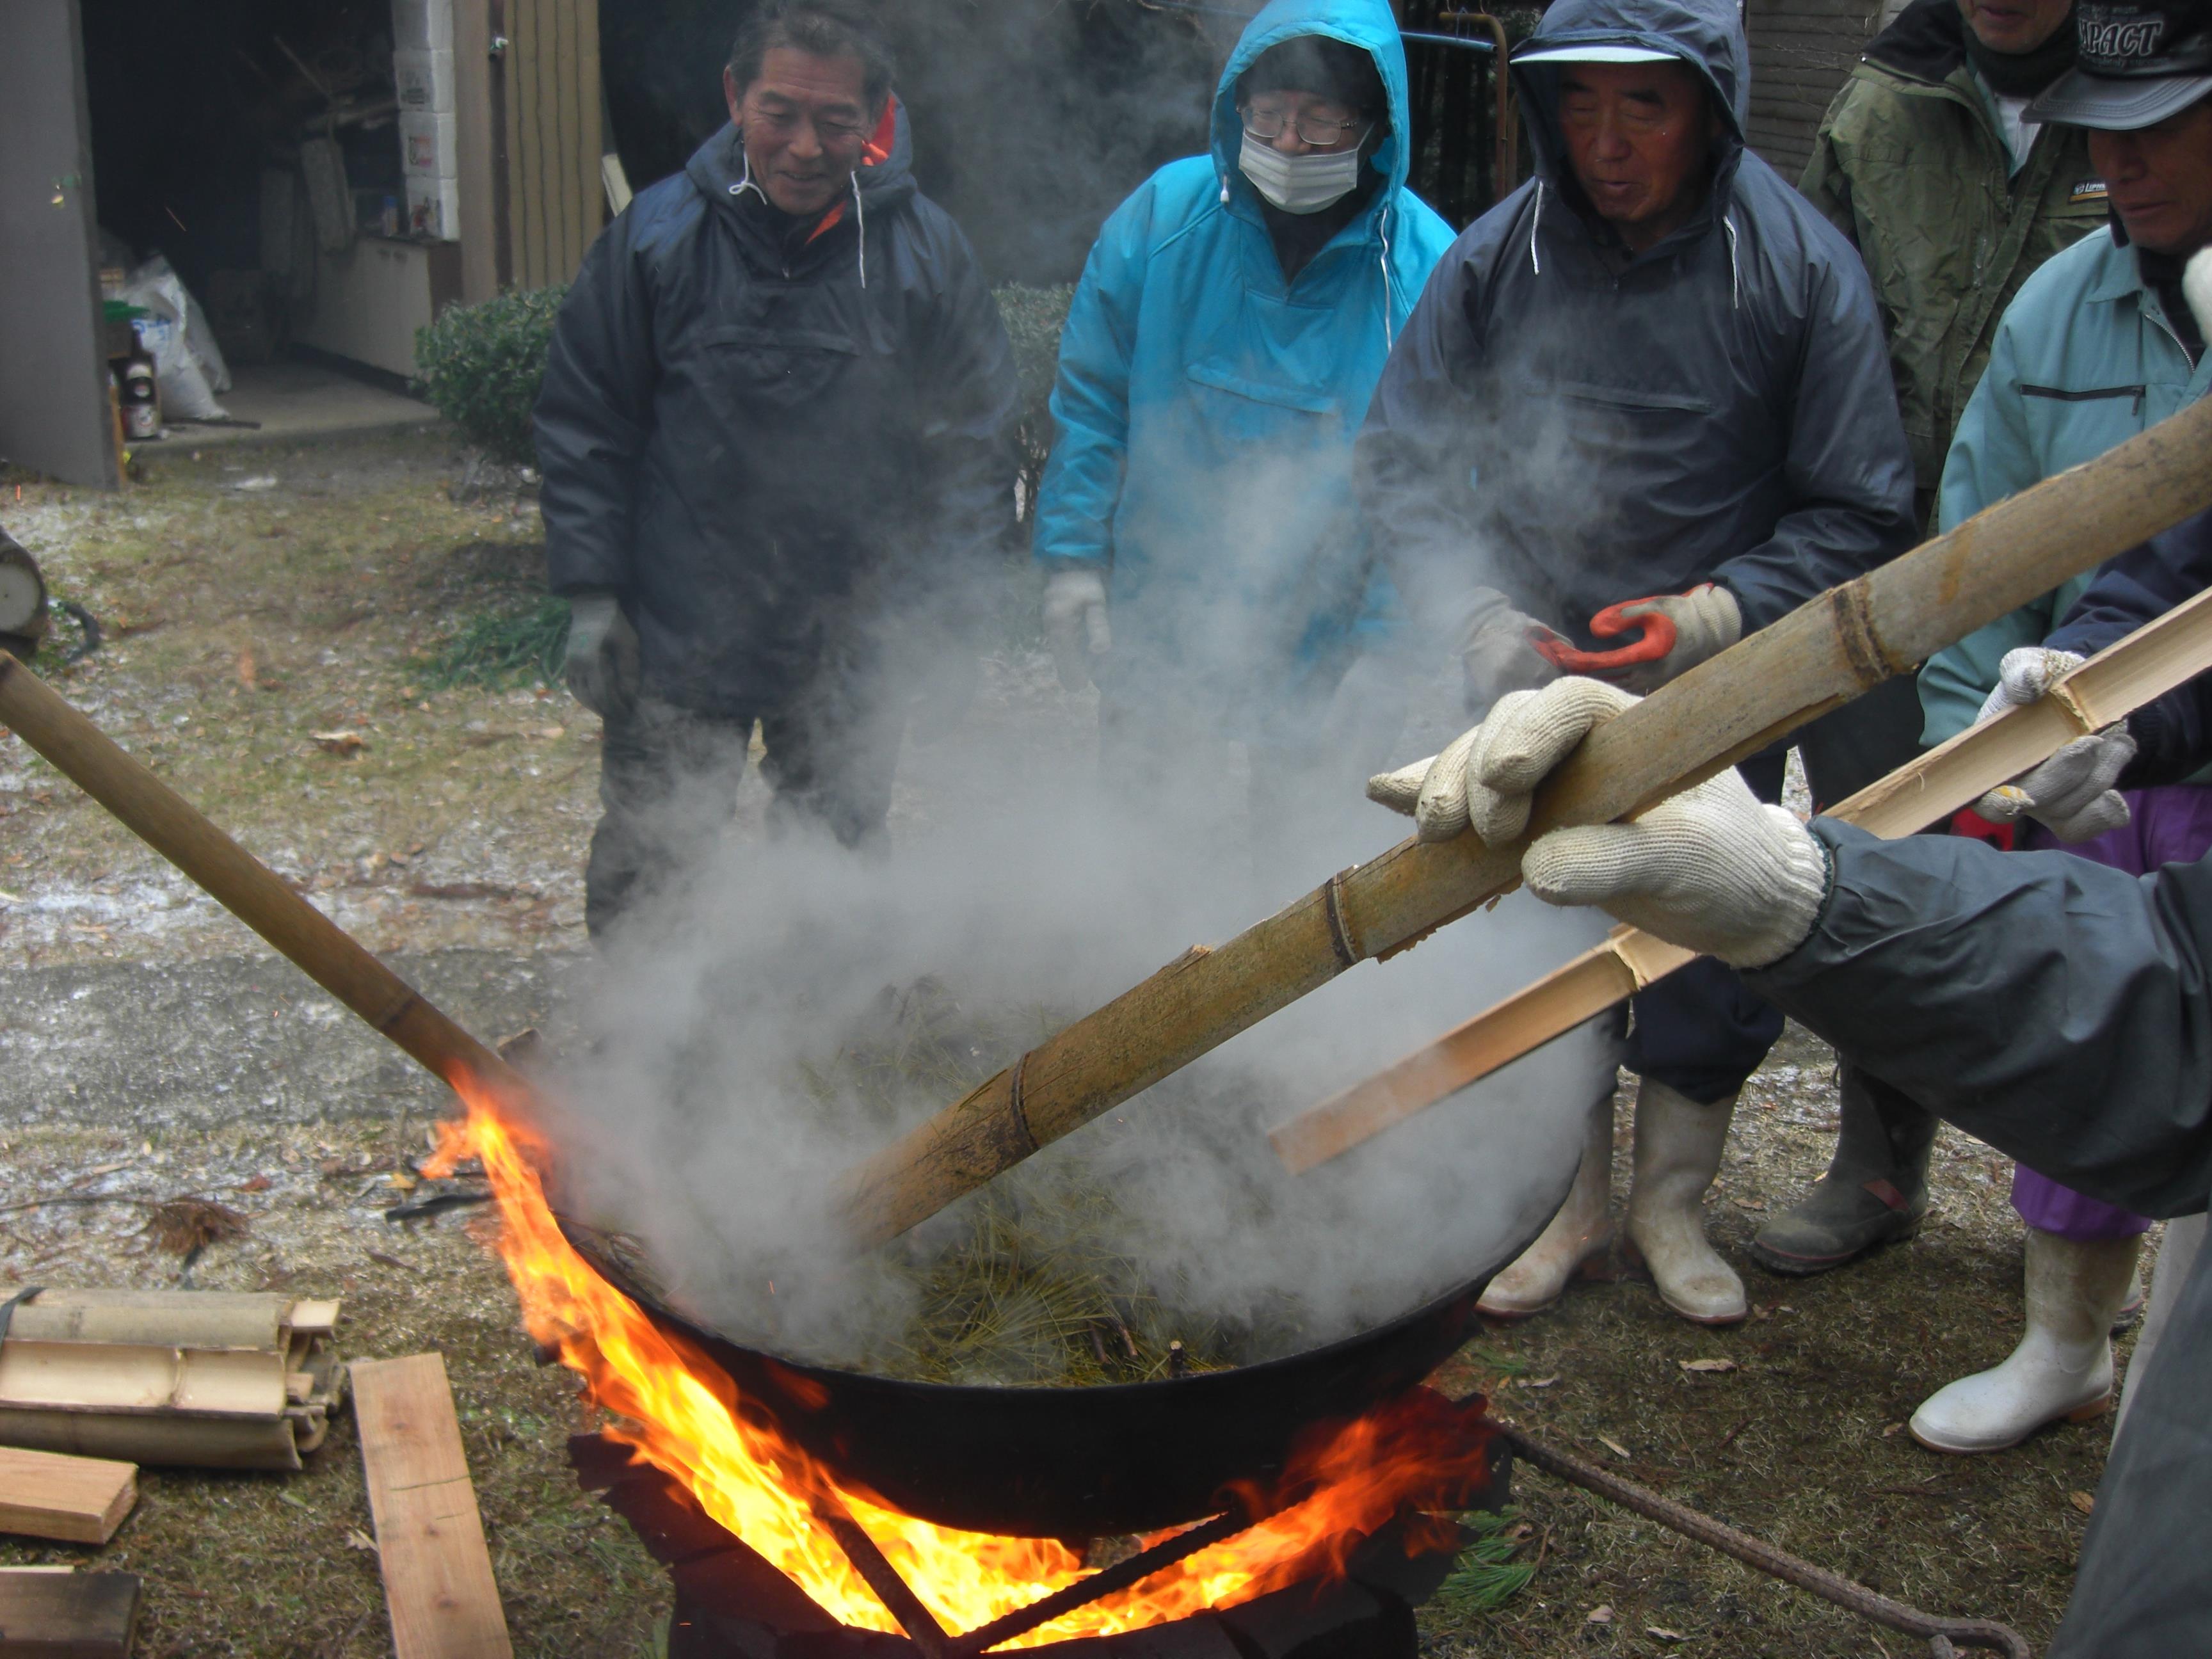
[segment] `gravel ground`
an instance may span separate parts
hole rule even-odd
[[[584,1418],[566,1374],[535,1368],[480,1214],[401,1227],[382,1221],[394,1171],[441,1104],[436,1091],[11,738],[0,738],[0,1279],[294,1290],[344,1297],[340,1347],[353,1356],[445,1351],[518,1651],[544,1655],[648,1653],[667,1593],[633,1539],[573,1489],[561,1446]],[[459,465],[434,434],[198,459],[173,452],[129,495],[105,497],[28,480],[0,519],[41,558],[52,585],[109,623],[110,648],[54,676],[58,688],[482,1036],[552,1023],[585,974],[578,870],[593,813],[596,722],[557,691],[526,682],[427,690],[423,666],[466,617],[529,604],[543,562],[526,492],[454,499]],[[1735,1331],[1703,1332],[1672,1319],[1632,1276],[1581,1286],[1547,1317],[1488,1335],[1446,1367],[1444,1383],[1483,1388],[1523,1427],[1929,1609],[2007,1619],[2039,1645],[2055,1626],[2106,1445],[2103,1424],[2059,1428],[1995,1458],[1944,1461],[1914,1447],[1900,1425],[1933,1387],[2002,1358],[2017,1335],[2020,1245],[2003,1159],[1948,1131],[1937,1148],[1937,1212],[1923,1236],[1844,1273],[1787,1282],[1751,1267],[1743,1243],[1824,1166],[1836,1121],[1832,1055],[1794,1027],[1747,1091],[1711,1211],[1716,1240],[1746,1273],[1756,1314]],[[0,1561],[97,1561],[149,1575],[143,1655],[368,1655],[389,1651],[350,1423],[344,1419],[301,1476],[148,1474],[139,1510],[102,1552],[0,1540]],[[1536,1474],[1518,1479],[1534,1583],[1499,1613],[1424,1629],[1431,1653],[1897,1654],[1916,1650]],[[1089,704],[1054,690],[1041,659],[1011,650],[994,663],[974,720],[992,740],[1059,749],[1082,738]],[[186,1193],[222,1200],[248,1218],[248,1233],[184,1265],[141,1237],[147,1201]],[[930,811],[927,769],[900,781],[894,818]],[[764,794],[750,781],[738,833],[755,831]],[[364,738],[349,757],[316,740],[335,728]],[[1621,1112],[1617,1190],[1627,1182],[1627,1112]]]

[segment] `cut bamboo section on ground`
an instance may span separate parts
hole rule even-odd
[[[2112,646],[2056,684],[2044,698],[1960,733],[1862,790],[1826,813],[1884,838],[1899,838],[1942,821],[2085,734],[2103,729],[2212,668],[2212,592],[2202,593]],[[1273,1130],[1269,1143],[1291,1174],[1302,1174],[1340,1155],[1571,1030],[1695,958],[1696,954],[1632,928],[1620,927],[1598,945],[1372,1077]]]
[[[106,1545],[137,1501],[137,1469],[131,1463],[0,1446],[0,1532],[64,1542]]]
[[[355,1407],[396,1659],[499,1659],[512,1653],[442,1358],[435,1352],[358,1364],[353,1367]]]
[[[334,1346],[337,1301],[266,1293],[40,1288],[15,1303],[0,1349],[0,1445],[149,1464],[280,1471],[300,1469],[301,1455],[320,1444],[346,1382]],[[0,1304],[17,1296],[17,1287],[0,1284]]]
[[[2212,504],[2212,400],[2203,401],[2084,465],[2039,483],[1885,566],[1826,593],[1691,671],[1591,734],[1539,795],[1529,831],[1620,819],[1735,763],[1976,629]],[[1492,848],[1470,834],[1443,844],[1408,841],[1352,869],[1215,949],[1198,948],[1040,1044],[1012,1066],[846,1174],[833,1197],[850,1239],[862,1249],[885,1242],[1362,961],[1395,954],[1516,885],[1523,841]]]

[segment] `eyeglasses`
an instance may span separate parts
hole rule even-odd
[[[1300,117],[1293,125],[1282,112],[1247,108],[1239,112],[1245,131],[1260,139],[1271,142],[1281,137],[1286,127],[1293,127],[1300,141],[1312,147],[1325,148],[1342,143],[1347,136],[1356,131],[1363,137],[1371,123],[1356,118],[1342,122],[1307,114]]]
[[[809,118],[802,112],[787,107],[766,108],[752,104],[747,110],[747,123],[782,137],[794,136]],[[810,122],[817,141],[826,147],[848,147],[863,143],[868,131],[866,125],[830,119],[816,115]]]

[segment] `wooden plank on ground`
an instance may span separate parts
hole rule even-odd
[[[105,1545],[137,1501],[136,1466],[131,1463],[0,1446],[0,1532],[64,1541]]]
[[[139,1609],[142,1583],[137,1575],[116,1572],[76,1573],[0,1571],[0,1659],[129,1659]]]
[[[433,1352],[393,1359],[356,1362],[350,1367],[356,1417],[397,1659],[503,1659],[512,1650],[482,1528],[442,1357]]]

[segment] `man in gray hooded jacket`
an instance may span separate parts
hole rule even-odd
[[[1537,157],[1536,177],[1466,231],[1437,269],[1385,371],[1358,446],[1361,495],[1378,551],[1415,617],[1455,629],[1473,713],[1508,690],[1540,684],[1643,620],[1646,639],[1610,657],[1626,682],[1648,690],[1913,542],[1912,466],[1864,267],[1848,242],[1742,143],[1749,54],[1735,0],[1558,0],[1513,61]],[[1735,1096],[1781,1031],[1782,1018],[1716,963],[1686,969],[1638,997],[1626,1063],[1642,1076],[1627,1231],[1668,1306],[1690,1320],[1725,1324],[1746,1316],[1742,1283],[1704,1240],[1700,1199],[1717,1170]],[[1485,1311],[1509,1318],[1547,1306],[1585,1260],[1606,1249],[1613,1081],[1596,1077],[1582,1173],[1553,1228],[1486,1293]],[[1905,759],[1917,744],[1918,712],[1906,690],[1803,740],[1816,798],[1836,800]],[[1778,751],[1746,764],[1761,793],[1778,796],[1784,757]]]

